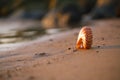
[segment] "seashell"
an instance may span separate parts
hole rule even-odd
[[[86,26],[82,28],[79,33],[76,45],[77,50],[78,49],[90,49],[92,44],[92,40],[93,36],[92,35],[92,31],[90,27],[89,27]]]

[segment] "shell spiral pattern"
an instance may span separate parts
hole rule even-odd
[[[90,49],[92,44],[92,37],[93,39],[92,31],[90,27],[85,26],[85,27],[82,28],[79,33],[76,45],[77,50],[78,49]]]

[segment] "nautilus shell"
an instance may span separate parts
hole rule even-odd
[[[82,28],[79,33],[76,45],[77,50],[78,49],[90,49],[92,44],[92,40],[93,36],[92,35],[92,31],[90,27],[89,27],[86,26]]]

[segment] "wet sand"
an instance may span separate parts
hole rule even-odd
[[[110,20],[105,20],[93,21],[90,26],[91,26],[93,33],[93,44],[91,49],[87,50],[82,49],[80,50],[76,50],[75,47],[76,42],[78,34],[80,28],[75,29],[60,33],[53,35],[50,36],[44,39],[38,39],[30,42],[29,41],[27,45],[23,45],[15,49],[10,50],[6,51],[0,51],[0,80],[120,80],[120,20],[118,19],[114,19]]]

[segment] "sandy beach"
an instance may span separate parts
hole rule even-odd
[[[90,26],[92,30],[93,34],[93,43],[92,48],[87,50],[85,49],[76,50],[75,46],[78,34],[81,28],[78,28],[66,31],[56,34],[48,36],[45,36],[45,39],[39,39],[27,42],[26,43],[28,44],[23,44],[20,46],[16,48],[10,47],[11,49],[4,51],[0,51],[0,80],[120,80],[120,19],[112,19],[110,20],[103,20],[93,21],[87,26]]]

